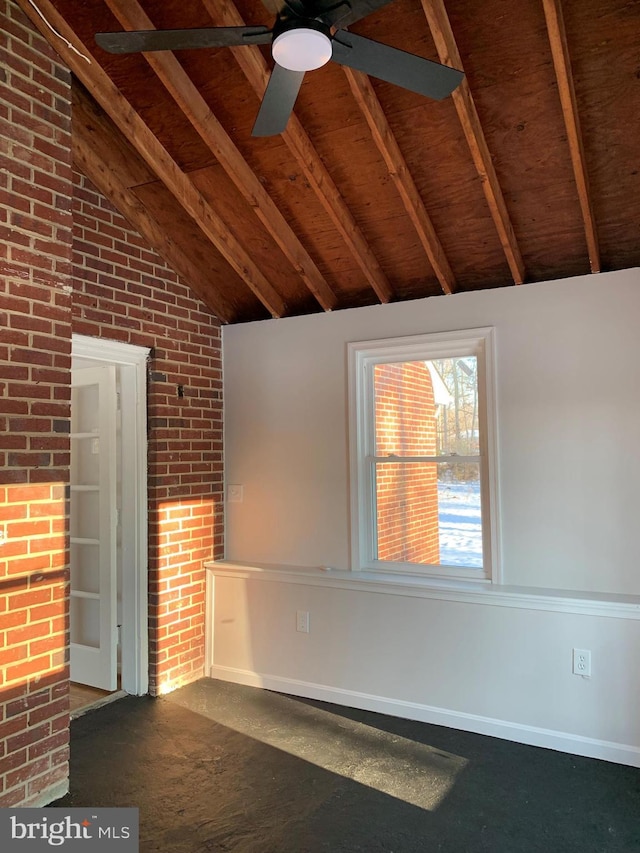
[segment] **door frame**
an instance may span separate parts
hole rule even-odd
[[[138,569],[133,573],[123,572],[122,589],[122,689],[129,694],[142,695],[148,693],[149,683],[148,598],[148,496],[147,461],[147,392],[146,369],[150,352],[149,348],[74,334],[72,338],[72,357],[118,365],[120,369],[120,402],[122,436],[130,437],[121,445],[122,484],[121,529],[123,562],[125,558]]]

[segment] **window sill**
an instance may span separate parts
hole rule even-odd
[[[336,570],[325,567],[315,567],[224,561],[205,562],[205,568],[215,577],[227,577],[360,591],[364,592],[451,601],[461,603],[574,613],[585,615],[629,619],[640,619],[640,596],[492,584],[488,582],[450,581],[445,579],[378,572],[355,572]]]
[[[491,578],[483,568],[468,568],[460,566],[453,566],[449,567],[444,565],[434,566],[396,562],[374,561],[375,562],[362,564],[362,568],[348,574],[366,575],[371,577],[382,576],[389,578],[398,577],[408,580],[414,579],[420,581],[425,580],[436,585],[455,586],[460,583],[468,585],[472,588],[476,588],[480,584],[491,584]]]

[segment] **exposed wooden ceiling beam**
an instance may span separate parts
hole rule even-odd
[[[596,227],[589,189],[589,184],[570,59],[562,9],[560,0],[543,0],[547,28],[568,140],[570,153],[583,219],[591,272],[601,272],[599,247]]]
[[[482,127],[466,77],[452,94],[453,100],[469,146],[476,169],[480,177],[485,196],[499,236],[514,282],[519,285],[524,281],[525,275],[524,263],[520,252],[501,188],[498,180]],[[444,4],[444,0],[421,0],[440,60],[444,64],[463,70],[463,65]]]
[[[129,188],[119,169],[115,169],[110,153],[119,143],[115,129],[107,127],[107,120],[96,115],[96,107],[76,84],[72,89],[73,105],[72,151],[75,164],[112,203],[126,219],[190,286],[193,291],[222,322],[227,323],[234,319],[232,309],[211,284],[206,282],[204,274],[167,234]]]
[[[455,279],[447,258],[410,172],[371,83],[367,75],[344,66],[343,69],[356,100],[368,123],[374,140],[384,160],[431,265],[444,293],[451,294],[455,288]]]
[[[140,154],[227,261],[275,318],[286,314],[285,302],[240,244],[236,237],[199,192],[114,84],[49,0],[38,0],[38,10],[27,0],[18,0],[20,7],[42,34],[52,45],[73,73],[78,77]]]
[[[381,302],[389,302],[393,294],[391,286],[372,250],[316,150],[296,116],[292,114],[282,138],[292,153],[363,273],[376,293]],[[269,77],[269,70],[258,47],[244,46],[232,49],[234,57],[259,98],[263,97]],[[202,0],[204,6],[216,24],[226,26],[243,26],[244,22],[232,0]]]
[[[240,152],[234,144],[172,51],[144,53],[145,58],[195,129],[247,201],[258,218],[296,270],[324,309],[331,310],[337,305],[337,299],[322,274],[298,239],[280,211]],[[136,0],[105,0],[106,4],[118,19],[124,28],[130,30],[155,30],[153,23]]]

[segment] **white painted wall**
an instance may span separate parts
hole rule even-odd
[[[226,567],[212,567],[210,590],[210,674],[214,677],[467,730],[569,752],[640,766],[640,718],[637,712],[640,689],[640,620],[637,613],[598,615],[595,605],[583,612],[567,601],[565,610],[544,609],[544,602],[476,603],[368,590],[341,587],[341,579],[324,581],[328,586],[276,578]],[[592,677],[588,679],[571,674],[572,647],[589,649],[592,653]],[[310,633],[296,632],[296,611],[310,612]]]
[[[496,329],[500,491],[504,583],[521,587],[640,596],[640,334],[640,269],[519,287],[224,328],[223,333],[225,384],[225,462],[227,483],[244,485],[244,502],[227,504],[227,560],[251,563],[349,568],[346,342],[487,326]],[[500,720],[523,731],[526,726],[640,748],[640,730],[632,709],[638,698],[640,641],[638,621],[577,614],[413,598],[332,587],[319,590],[292,583],[226,577],[216,581],[212,660],[215,671],[241,680],[251,673],[392,700],[451,711],[462,728],[464,714]],[[589,682],[570,674],[571,646],[591,648],[595,675]],[[301,642],[290,617],[299,608],[312,609],[312,633]]]
[[[504,583],[524,585],[640,594],[640,452],[640,270],[636,270],[340,312],[226,327],[223,331],[225,392],[225,466],[227,483],[244,484],[244,502],[227,505],[227,559],[349,568],[346,372],[345,344],[350,341],[487,326],[496,328]]]

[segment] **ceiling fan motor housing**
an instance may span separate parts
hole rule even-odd
[[[279,22],[274,28],[274,37],[272,45],[272,55],[277,64],[291,71],[303,72],[320,68],[330,60],[332,55],[332,45],[329,26],[319,21],[312,19],[295,19],[285,22]]]

